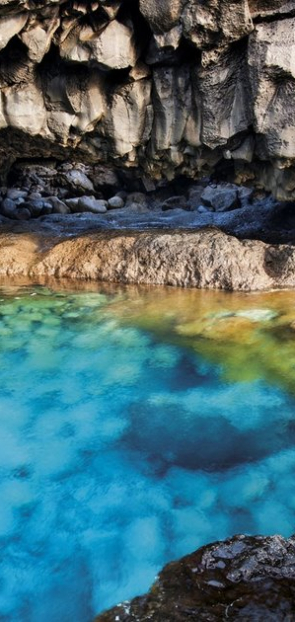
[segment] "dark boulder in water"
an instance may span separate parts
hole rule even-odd
[[[182,622],[186,620],[217,622],[229,620],[240,620],[244,622],[293,622],[295,618],[295,537],[285,539],[279,536],[264,537],[239,535],[230,539],[205,546],[178,561],[168,564],[161,572],[157,580],[147,595],[136,598],[130,602],[125,602],[97,617],[95,622]]]

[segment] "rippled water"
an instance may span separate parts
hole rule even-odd
[[[285,293],[246,296],[163,289],[111,289],[95,292],[54,292],[45,288],[25,287],[0,291],[0,621],[12,622],[90,622],[98,611],[147,590],[162,565],[208,542],[240,532],[289,535],[295,531],[295,422],[294,418],[295,342],[295,294]]]

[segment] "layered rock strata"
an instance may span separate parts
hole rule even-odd
[[[194,620],[210,622],[221,622],[227,620],[254,622],[295,622],[295,538],[285,539],[279,536],[267,537],[253,537],[237,536],[222,542],[216,543],[203,547],[194,553],[168,565],[164,568],[149,593],[130,602],[127,601],[110,611],[98,616],[95,622],[183,622],[187,620]]]
[[[27,0],[0,0],[0,160],[2,177],[17,158],[56,157],[62,160],[74,159],[91,163],[104,162],[128,172],[129,177],[140,175],[147,184],[161,178],[172,179],[180,175],[198,177],[216,170],[243,182],[250,179],[270,190],[279,198],[295,199],[295,118],[293,102],[295,86],[295,10],[293,0],[207,0],[201,3],[197,0]]]

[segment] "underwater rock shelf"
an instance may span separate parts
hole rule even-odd
[[[220,622],[224,620],[237,620],[261,622],[265,620],[278,622],[295,620],[294,606],[295,602],[295,538],[285,539],[279,536],[261,537],[236,536],[230,539],[205,546],[178,561],[167,564],[148,594],[120,605],[96,618],[96,622],[182,622],[186,620],[194,620],[210,622]]]
[[[0,277],[29,277],[35,279],[47,277],[140,284],[150,284],[247,291],[295,287],[295,247],[289,244],[270,245],[258,240],[240,240],[217,229],[208,227],[197,230],[174,229],[120,230],[103,228],[99,230],[95,219],[71,219],[67,216],[31,223],[19,222],[3,225],[0,231]]]

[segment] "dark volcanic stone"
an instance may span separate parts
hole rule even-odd
[[[8,198],[6,198],[2,201],[1,212],[4,216],[5,216],[9,218],[14,218],[15,214],[15,207],[16,207],[15,203],[12,199]]]
[[[285,539],[279,536],[264,537],[236,536],[230,539],[205,546],[178,561],[168,564],[161,572],[158,579],[147,595],[136,598],[130,602],[126,602],[98,616],[95,622],[181,622],[187,620],[194,621],[219,622],[228,620],[248,622],[295,622],[295,537]]]
[[[31,217],[31,213],[29,209],[25,207],[17,207],[15,211],[15,218],[18,220],[29,220]]]
[[[206,205],[212,206],[216,211],[223,212],[229,211],[238,208],[240,204],[238,197],[238,193],[236,188],[231,188],[219,186],[214,187],[212,186],[207,186],[203,192],[201,196],[202,202]]]

